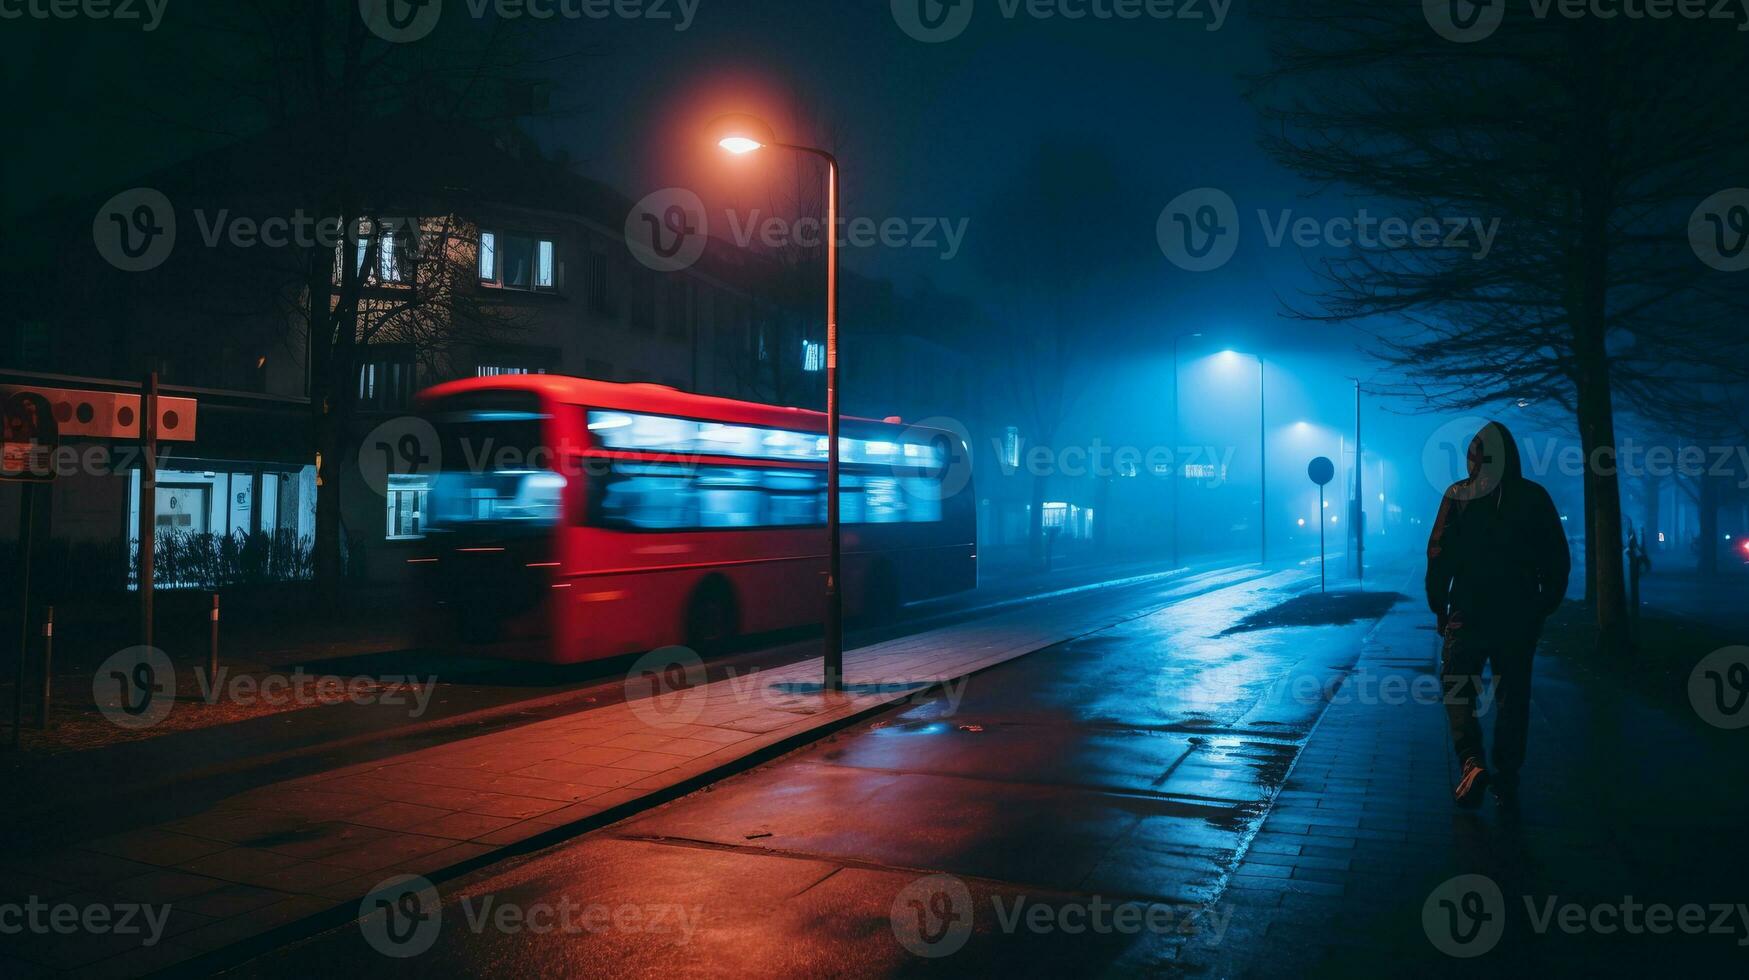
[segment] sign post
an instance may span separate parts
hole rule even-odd
[[[142,386],[140,410],[140,442],[142,448],[138,513],[138,589],[140,600],[140,643],[148,648],[154,645],[154,583],[158,386],[158,373],[152,370],[147,375]]]
[[[14,692],[12,746],[19,747],[23,725],[25,689],[31,618],[31,582],[35,512],[40,485],[53,479],[55,450],[58,443],[57,421],[50,402],[38,393],[15,392],[6,396],[0,415],[0,479],[21,483],[18,565],[19,599],[19,637]]]
[[[22,636],[28,637],[30,533],[34,526],[37,485],[54,478],[56,451],[62,438],[138,440],[143,448],[138,530],[141,539],[138,566],[143,644],[153,644],[153,559],[157,449],[159,442],[190,442],[196,439],[197,401],[193,397],[159,395],[156,371],[147,375],[138,394],[8,383],[0,386],[0,407],[4,408],[3,451],[0,455],[0,481],[24,483],[21,505],[21,581],[24,587]],[[21,641],[21,665],[25,647]]]
[[[1320,542],[1320,593],[1326,592],[1325,549],[1325,518],[1323,513],[1325,500],[1324,488],[1333,478],[1335,471],[1334,463],[1326,457],[1319,456],[1313,459],[1308,466],[1308,476],[1319,488],[1320,507],[1317,513]]]

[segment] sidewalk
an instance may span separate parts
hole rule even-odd
[[[470,657],[463,652],[440,654],[413,649],[405,593],[378,586],[350,599],[345,608],[316,615],[303,591],[290,596],[288,608],[270,604],[259,590],[240,601],[226,596],[220,635],[220,663],[227,683],[252,683],[296,669],[370,683],[397,684],[412,678],[441,678],[446,696],[457,695],[455,683],[538,680],[564,686],[565,671]],[[205,668],[209,648],[210,594],[183,590],[161,593],[157,645],[178,669],[177,710],[163,722],[144,730],[126,730],[109,723],[92,701],[93,675],[107,656],[137,643],[131,614],[99,624],[77,609],[60,608],[55,633],[51,731],[39,731],[40,647],[33,646],[28,666],[23,755],[0,761],[0,768],[21,759],[27,764],[65,753],[108,751],[147,740],[250,724],[303,707],[344,708],[350,697],[343,693],[288,706],[205,701],[197,677]],[[1135,558],[1104,564],[1091,562],[1047,572],[1035,565],[985,573],[979,589],[917,604],[913,622],[964,615],[968,604],[994,597],[993,606],[1056,590],[1105,586],[1216,567],[1217,560],[1202,556],[1193,566],[1174,568],[1166,561]],[[324,726],[309,717],[296,717],[254,727],[290,737],[299,728]],[[10,730],[14,675],[10,667],[0,673],[0,715]],[[213,731],[217,756],[232,757],[222,732]],[[875,629],[869,639],[892,635],[889,629]],[[54,763],[82,764],[84,759],[66,759]],[[244,754],[258,754],[262,749],[254,744]],[[1241,555],[1226,565],[1247,564]],[[196,750],[195,758],[209,758],[209,752]]]
[[[25,749],[0,761],[0,775],[19,792],[22,803],[0,814],[0,845],[34,844],[45,826],[62,838],[77,839],[81,827],[113,827],[115,806],[150,799],[159,813],[166,797],[217,799],[253,786],[421,748],[440,741],[523,724],[623,698],[628,657],[568,667],[488,661],[408,651],[294,665],[308,676],[336,679],[329,690],[307,686],[308,697],[275,699],[244,693],[245,705],[228,697],[209,703],[204,696],[204,665],[180,664],[175,707],[163,721],[141,730],[118,727],[94,705],[90,676],[57,679],[54,731],[25,733]],[[1159,582],[1216,570],[1213,566],[1171,569],[1157,561],[1017,580],[920,606],[896,623],[855,629],[848,638],[855,647],[977,618],[1029,602],[1116,588],[1147,590]],[[753,650],[711,660],[711,679],[807,655],[818,641],[788,634]],[[223,658],[225,684],[261,686],[275,677],[292,679],[293,671],[267,669],[239,644]],[[380,691],[393,696],[354,698]]]
[[[185,817],[47,853],[0,855],[0,893],[85,906],[173,902],[164,941],[145,948],[135,939],[107,942],[77,935],[34,937],[14,954],[33,966],[127,975],[157,970],[315,916],[354,916],[358,900],[386,878],[403,873],[441,878],[500,856],[503,849],[555,840],[695,787],[716,774],[749,764],[893,702],[1004,661],[1150,612],[1180,593],[1262,574],[1252,569],[1192,577],[1121,605],[1096,596],[1021,606],[998,617],[947,627],[848,652],[846,693],[822,693],[818,659],[702,685],[697,661],[646,659],[633,667],[629,684],[649,683],[649,696],[244,792]]]
[[[1743,742],[1717,739],[1694,718],[1668,713],[1637,695],[1638,679],[1606,668],[1578,672],[1571,659],[1547,653],[1551,641],[1584,650],[1582,612],[1571,604],[1552,624],[1536,666],[1530,746],[1518,816],[1488,801],[1479,812],[1459,811],[1450,803],[1451,757],[1438,700],[1401,702],[1355,690],[1351,682],[1327,709],[1217,904],[1236,908],[1228,932],[1218,947],[1186,943],[1180,961],[1189,974],[1216,976],[1337,975],[1619,974],[1749,963],[1749,897],[1741,835],[1748,816]],[[1438,641],[1418,603],[1404,602],[1368,638],[1356,675],[1425,685],[1437,675]],[[1668,906],[1663,935],[1650,934],[1645,906]],[[1683,915],[1705,921],[1703,933],[1683,934]]]

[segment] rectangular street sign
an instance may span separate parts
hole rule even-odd
[[[0,398],[21,390],[41,394],[51,405],[61,439],[74,438],[140,439],[140,394],[79,390],[27,385],[0,385]],[[159,441],[189,442],[196,438],[196,398],[159,395],[157,437]]]

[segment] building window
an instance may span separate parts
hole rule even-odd
[[[315,524],[315,470],[311,465],[284,472],[264,469],[256,464],[180,458],[175,465],[214,469],[158,469],[155,491],[149,502],[154,534],[161,546],[154,584],[159,588],[193,588],[258,576],[277,581],[310,577],[310,546]],[[141,492],[139,469],[127,473],[126,527],[128,555],[137,550]],[[130,559],[128,589],[138,590]]]
[[[823,344],[815,341],[803,341],[803,370],[807,372],[818,372],[825,369],[825,349]]]
[[[476,377],[491,377],[536,374],[546,374],[546,368],[511,367],[505,366],[478,365],[476,371]]]
[[[507,289],[528,290],[545,290],[554,288],[556,283],[556,265],[553,241],[482,230],[479,263],[479,272],[482,283]]]
[[[430,488],[427,478],[423,477],[390,474],[386,498],[386,540],[401,540],[422,538]]]
[[[354,245],[354,261],[360,278],[366,282],[389,283],[402,283],[412,258],[411,251],[413,240],[409,230],[399,227],[405,222],[385,220],[375,225],[369,221],[361,221]],[[376,265],[368,265],[373,236],[377,240],[378,252]],[[336,281],[340,280],[339,255],[337,251],[336,260]]]
[[[415,366],[410,352],[371,353],[359,366],[357,399],[359,408],[368,411],[389,411],[401,409],[408,405],[415,387]]]
[[[479,276],[482,281],[489,282],[495,282],[497,277],[496,270],[496,235],[492,232],[482,232],[480,236],[479,269]]]
[[[1020,435],[1017,427],[1009,426],[1004,431],[1002,453],[1004,465],[1011,470],[1018,468],[1020,455]]]

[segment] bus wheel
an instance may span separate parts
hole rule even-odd
[[[686,644],[702,656],[721,652],[729,647],[738,634],[738,611],[733,593],[727,582],[720,578],[711,578],[702,583],[694,592],[689,602],[686,621]]]
[[[896,620],[900,605],[900,590],[896,574],[889,563],[882,561],[870,567],[865,583],[861,617],[866,624],[876,626],[888,625]]]

